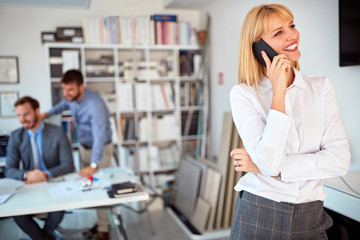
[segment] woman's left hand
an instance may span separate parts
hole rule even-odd
[[[234,159],[233,164],[235,167],[235,171],[242,171],[252,173],[261,173],[258,167],[256,166],[247,152],[245,148],[234,148],[230,153],[230,157],[232,157]]]

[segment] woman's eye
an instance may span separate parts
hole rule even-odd
[[[281,31],[277,32],[274,36],[275,37],[280,35],[281,33]]]
[[[293,24],[289,27],[292,29],[296,27],[296,26],[297,25]]]

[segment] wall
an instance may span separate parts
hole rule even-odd
[[[223,0],[221,1],[213,1],[202,9],[204,13],[210,14],[211,18],[211,65],[210,69],[212,89],[211,98],[212,111],[211,118],[212,139],[211,146],[213,156],[217,156],[220,144],[222,117],[223,111],[230,111],[230,105],[227,97],[232,86],[237,83],[238,42],[242,22],[249,10],[254,6],[265,3],[282,3],[291,9],[295,17],[295,23],[301,35],[299,48],[302,54],[300,61],[301,71],[305,74],[328,76],[335,85],[342,118],[350,140],[352,159],[350,171],[360,171],[360,147],[360,126],[357,122],[360,118],[360,108],[356,106],[360,101],[360,66],[346,67],[339,67],[338,6],[338,0],[301,0],[266,1],[258,0],[249,1],[241,0]],[[220,72],[224,72],[224,85],[218,85],[218,76]],[[205,26],[205,14],[202,18],[202,25]]]
[[[360,125],[356,123],[360,116],[360,108],[356,107],[356,103],[360,102],[360,95],[358,91],[360,87],[360,66],[340,68],[338,62],[338,0],[304,0],[270,1],[254,0],[250,1],[242,0],[220,0],[211,2],[202,9],[204,13],[208,12],[211,16],[211,75],[212,92],[211,97],[212,112],[211,117],[211,156],[217,156],[220,144],[222,117],[223,111],[230,111],[230,105],[227,97],[232,86],[237,83],[237,56],[239,35],[242,22],[249,9],[258,4],[276,2],[285,4],[293,11],[297,27],[301,34],[300,48],[302,55],[300,60],[302,72],[308,74],[329,76],[336,88],[342,116],[350,140],[352,156],[351,171],[360,170],[360,151],[355,147],[360,145]],[[28,94],[36,97],[40,102],[42,111],[47,111],[51,107],[50,96],[50,85],[45,75],[44,51],[41,44],[40,31],[52,31],[58,26],[72,26],[81,25],[81,17],[92,16],[125,15],[138,15],[164,12],[173,13],[176,11],[164,9],[162,0],[92,0],[90,9],[59,9],[28,7],[8,7],[0,6],[0,55],[15,55],[19,57],[20,71],[20,85],[0,85],[0,91],[9,90],[17,90],[22,95]],[[180,20],[190,20],[195,27],[205,26],[205,14],[200,24],[199,19],[199,12],[188,10],[176,10]],[[16,119],[0,119],[0,131],[10,131],[20,126]],[[218,85],[217,81],[219,72],[224,72],[224,85]]]
[[[31,95],[39,100],[41,111],[47,111],[51,107],[50,88],[49,80],[46,75],[45,52],[41,43],[41,31],[53,31],[59,26],[81,26],[81,21],[83,17],[91,16],[130,15],[145,15],[157,13],[173,13],[177,14],[180,21],[190,21],[194,27],[198,28],[200,19],[200,12],[196,10],[169,10],[163,8],[163,0],[92,0],[89,9],[63,8],[57,8],[14,6],[0,6],[0,56],[5,55],[18,56],[19,60],[20,80],[20,84],[12,85],[0,85],[0,91],[14,90],[19,92],[20,96],[27,95]],[[8,132],[20,126],[16,118],[6,119],[0,118],[0,132]]]

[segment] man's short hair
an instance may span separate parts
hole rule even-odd
[[[14,105],[15,107],[15,108],[20,105],[22,105],[26,103],[29,103],[33,109],[33,110],[37,110],[35,109],[39,108],[39,102],[35,99],[29,96],[25,96],[21,98],[16,101]]]
[[[72,70],[68,70],[62,77],[61,83],[66,84],[72,83],[75,82],[79,86],[83,84],[83,76],[81,72],[77,70],[73,69]]]

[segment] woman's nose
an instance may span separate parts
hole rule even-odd
[[[291,40],[296,39],[297,35],[296,30],[294,29],[291,29],[287,30],[285,34],[286,34],[286,40]]]

